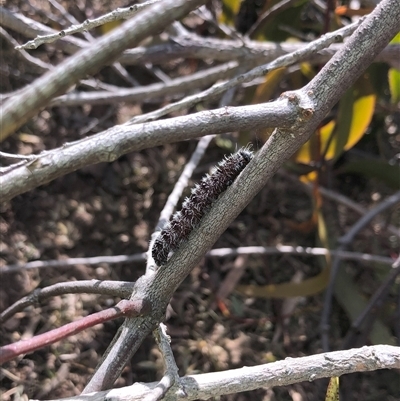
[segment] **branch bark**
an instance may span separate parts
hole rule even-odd
[[[246,38],[242,41],[213,38],[207,38],[191,35],[187,37],[179,37],[167,42],[147,47],[142,46],[125,50],[117,60],[124,65],[135,65],[147,63],[153,63],[157,64],[178,58],[210,59],[223,62],[235,60],[251,59],[259,64],[269,62],[285,54],[297,51],[304,47],[305,43],[277,43],[253,41]],[[19,13],[13,13],[0,6],[0,17],[1,25],[25,36],[34,38],[39,35],[56,33],[56,31]],[[400,45],[392,44],[383,50],[377,57],[376,61],[385,62],[396,68],[400,68]],[[86,41],[72,36],[64,36],[59,40],[58,45],[65,52],[72,54],[89,45]],[[324,63],[343,47],[343,44],[332,44],[329,49],[320,51],[310,59],[314,62]]]
[[[84,49],[72,56],[65,63],[58,66],[34,82],[18,94],[5,102],[0,117],[0,142],[6,138],[49,102],[56,95],[62,93],[87,74],[95,72],[101,67],[114,61],[127,47],[136,45],[148,36],[187,14],[190,11],[203,4],[206,0],[166,0],[154,4],[145,9],[106,36],[99,39],[91,46]]]
[[[165,266],[154,274],[141,277],[136,283],[131,299],[145,299],[151,303],[154,312],[146,317],[125,321],[103,359],[99,368],[86,388],[83,394],[111,387],[123,368],[148,334],[153,330],[162,317],[171,296],[182,281],[229,225],[251,200],[264,186],[268,180],[286,160],[308,140],[327,113],[400,29],[400,3],[396,0],[383,0],[374,11],[360,26],[345,45],[307,86],[297,91],[285,93],[280,101],[284,109],[291,109],[297,121],[289,128],[278,128],[232,185],[214,204],[211,210],[201,221],[198,228],[193,231],[187,242],[180,247]]]
[[[63,282],[46,287],[36,289],[30,294],[22,298],[18,301],[2,312],[0,314],[0,323],[3,323],[13,315],[31,305],[34,305],[47,299],[52,297],[69,293],[90,293],[102,295],[108,295],[123,298],[128,298],[132,292],[134,284],[133,282],[104,280],[106,281],[96,280],[81,280],[83,281]]]
[[[215,257],[219,258],[228,257],[233,257],[241,255],[260,254],[266,255],[281,254],[306,255],[310,256],[333,255],[338,255],[343,259],[374,263],[378,263],[391,266],[394,260],[390,257],[358,252],[340,251],[333,249],[284,245],[278,245],[274,247],[253,246],[233,248],[219,248],[210,250],[206,255],[208,257]],[[112,264],[134,262],[144,262],[146,259],[146,253],[137,253],[139,254],[125,255],[101,256],[48,260],[36,260],[23,264],[3,265],[0,272],[3,274],[32,269],[49,268],[72,266],[80,264],[91,265],[97,265],[101,263]],[[120,291],[126,291],[122,286]],[[112,281],[116,284],[122,282]],[[118,296],[118,292],[112,295]],[[163,222],[168,221],[164,218]]]
[[[88,19],[81,24],[73,25],[66,29],[60,32],[57,32],[53,34],[37,36],[35,39],[17,47],[17,49],[35,49],[43,44],[53,42],[68,35],[72,35],[78,33],[85,33],[90,30],[110,22],[130,18],[143,8],[160,1],[161,0],[149,0],[144,4],[137,4],[124,8],[119,8],[107,14],[95,19],[91,20]]]
[[[44,333],[35,336],[26,340],[22,340],[0,347],[0,364],[2,364],[24,354],[32,352],[54,343],[62,340],[96,325],[102,323],[122,317],[130,316],[131,317],[140,316],[149,313],[149,306],[146,302],[121,300],[118,304],[113,307],[97,312]]]
[[[54,151],[43,152],[35,160],[25,163],[12,166],[1,176],[2,196],[2,201],[8,201],[17,195],[28,191],[40,185],[46,184],[54,179],[87,165],[103,162],[112,162],[122,155],[134,151],[187,139],[192,139],[212,133],[216,134],[243,129],[258,129],[280,125],[290,126],[294,123],[297,111],[284,100],[279,100],[272,103],[257,105],[237,107],[228,107],[210,111],[205,111],[185,116],[129,126],[115,126],[103,132],[65,146]]]
[[[47,182],[59,176],[75,170],[86,165],[106,161],[111,161],[129,151],[143,149],[135,144],[129,144],[129,136],[118,134],[119,130],[123,130],[128,125],[141,130],[131,139],[138,140],[142,139],[143,128],[146,128],[146,135],[151,134],[155,140],[155,134],[152,130],[165,123],[163,136],[164,142],[150,142],[150,147],[167,142],[168,129],[172,129],[175,138],[181,140],[191,138],[190,133],[194,133],[196,137],[206,134],[205,129],[214,134],[242,128],[244,129],[274,127],[278,125],[282,128],[286,123],[291,125],[295,122],[290,116],[295,117],[295,110],[290,108],[283,109],[279,105],[280,117],[284,117],[285,111],[288,118],[281,119],[279,124],[273,123],[277,113],[275,109],[268,115],[263,115],[263,119],[258,119],[258,124],[252,125],[252,119],[260,117],[256,114],[259,109],[249,106],[231,110],[246,111],[245,117],[230,127],[228,120],[229,114],[226,108],[208,112],[211,124],[207,124],[202,120],[201,124],[195,125],[201,130],[193,132],[191,124],[192,119],[202,115],[193,114],[187,117],[182,117],[140,126],[139,123],[145,123],[150,119],[154,120],[164,115],[168,112],[180,110],[184,107],[188,107],[206,99],[222,93],[243,83],[264,75],[275,68],[286,66],[298,61],[303,57],[314,53],[343,38],[341,35],[350,35],[356,28],[360,21],[341,29],[334,33],[327,34],[298,51],[278,58],[270,63],[255,68],[228,81],[218,84],[198,94],[186,98],[150,113],[134,118],[134,122],[121,127],[114,127],[104,132],[83,140],[74,142],[54,151],[40,154],[32,161],[11,166],[0,172],[3,176],[2,180],[5,200],[20,193]],[[217,124],[213,118],[219,111],[221,115],[219,121],[221,131],[217,131]],[[262,105],[262,110],[277,106],[276,102]],[[114,152],[109,152],[112,147]],[[64,151],[68,146],[68,152]],[[116,153],[117,148],[121,149]],[[244,122],[245,126],[240,124]]]
[[[187,395],[186,400],[204,400],[223,395],[252,390],[264,387],[284,386],[305,381],[313,381],[318,379],[359,372],[364,372],[382,369],[400,369],[400,348],[386,345],[373,346],[297,358],[287,358],[281,361],[252,367],[245,367],[238,369],[183,377],[180,381]],[[85,401],[104,401],[108,400],[119,401],[138,401],[151,394],[159,382],[151,383],[136,383],[131,386],[85,395]],[[177,401],[181,399],[178,392],[168,392],[165,397],[165,401]],[[77,401],[82,400],[82,396],[62,398],[62,401]]]

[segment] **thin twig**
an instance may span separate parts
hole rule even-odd
[[[340,203],[362,215],[368,214],[368,210],[363,207],[358,203],[355,202],[349,198],[332,190],[322,187],[317,188],[321,194],[325,197]],[[383,226],[385,226],[390,233],[400,238],[400,229],[390,224],[386,226],[382,219],[378,219],[379,223]]]
[[[171,340],[166,331],[166,326],[162,323],[160,323],[159,327],[152,333],[162,354],[165,365],[165,373],[163,377],[151,393],[144,397],[143,401],[158,401],[164,398],[165,394],[173,387],[176,387],[176,392],[174,393],[183,398],[187,396],[187,395],[181,383],[178,372],[179,370],[176,364],[170,344]]]
[[[267,24],[269,20],[274,18],[278,14],[287,9],[294,3],[298,0],[281,0],[270,8],[260,16],[259,16],[257,20],[249,30],[245,36],[253,37]]]
[[[304,47],[305,43],[282,43],[262,42],[246,40],[244,46],[242,40],[232,40],[200,37],[193,34],[186,35],[178,33],[173,42],[167,42],[147,47],[137,47],[133,49],[125,50],[118,60],[124,65],[142,65],[149,62],[158,64],[179,58],[212,59],[210,60],[225,62],[252,58],[256,64],[265,63],[285,54],[290,53]],[[3,27],[8,28],[27,37],[35,37],[41,34],[56,33],[52,29],[19,13],[12,13],[6,9],[0,7],[0,17]],[[400,68],[399,56],[400,52],[400,44],[390,44],[377,57],[375,61],[385,62],[396,68]],[[60,42],[59,47],[67,53],[72,54],[88,45],[87,41],[71,36],[65,36]],[[344,44],[332,44],[329,48],[312,55],[311,62],[320,64],[326,62],[338,51],[342,48]]]
[[[318,191],[326,198],[334,201],[345,206],[350,209],[361,215],[365,215],[368,211],[368,210],[356,202],[342,194],[330,189],[320,186],[319,186]],[[277,174],[301,186],[307,190],[307,192],[311,194],[313,189],[313,184],[306,184],[302,182],[296,177],[292,175],[281,169]],[[400,229],[393,225],[386,222],[382,219],[377,216],[377,221],[381,226],[386,228],[390,233],[400,238]]]
[[[346,247],[351,243],[353,239],[356,234],[373,220],[375,216],[390,208],[400,202],[400,191],[398,191],[381,202],[358,220],[346,234],[339,239],[339,243],[345,245]]]
[[[360,20],[346,27],[340,29],[332,33],[327,34],[292,53],[279,57],[269,63],[254,68],[246,73],[241,74],[230,80],[220,83],[215,84],[210,88],[204,91],[188,97],[150,113],[135,117],[125,124],[135,124],[147,121],[153,121],[162,116],[169,113],[181,110],[185,108],[191,107],[202,101],[210,99],[230,89],[242,84],[250,82],[259,77],[264,76],[272,70],[293,64],[299,61],[303,58],[314,54],[349,35],[351,35],[361,22],[361,18]]]
[[[77,25],[72,25],[71,27],[54,34],[42,35],[22,45],[16,47],[17,50],[24,49],[37,49],[41,44],[51,43],[59,39],[69,35],[86,32],[97,27],[105,24],[109,22],[130,18],[142,9],[150,5],[162,1],[160,0],[148,0],[146,3],[133,5],[125,8],[119,8],[98,18],[91,20],[88,19],[81,24]]]
[[[225,35],[239,41],[244,45],[244,41],[242,35],[235,29],[216,20],[214,16],[206,6],[202,6],[197,10],[193,11],[193,13],[211,24]]]
[[[389,257],[363,253],[335,250],[331,250],[324,248],[281,245],[274,247],[269,247],[255,246],[232,248],[220,248],[209,251],[205,257],[216,257],[220,258],[254,254],[268,255],[281,254],[303,255],[314,256],[338,255],[343,259],[371,263],[379,263],[391,266],[394,261]],[[80,264],[91,265],[97,265],[101,263],[113,264],[135,262],[144,262],[146,259],[146,253],[141,253],[130,255],[101,256],[82,258],[71,258],[60,260],[33,261],[22,264],[7,265],[0,267],[0,274],[13,273],[23,270],[41,268],[49,268],[71,266]]]
[[[59,341],[69,337],[82,331],[101,323],[123,317],[131,317],[143,316],[149,312],[149,305],[145,302],[122,300],[115,306],[99,312],[94,313],[81,319],[45,333],[35,336],[27,340],[23,340],[1,347],[0,348],[0,363],[6,362],[24,354],[29,353]]]
[[[388,296],[391,288],[395,283],[396,278],[400,273],[400,263],[395,264],[400,260],[400,256],[393,265],[393,267],[382,283],[371,298],[367,305],[362,312],[352,323],[351,327],[345,337],[343,344],[343,350],[353,346],[360,331],[363,324],[364,324],[367,319],[369,328],[375,319],[383,303]]]
[[[162,269],[158,269],[154,275],[141,277],[136,283],[131,299],[148,299],[154,310],[149,316],[136,319],[126,319],[105,354],[91,380],[84,390],[83,394],[110,388],[119,376],[134,353],[163,317],[168,303],[173,293],[230,224],[244,208],[265,185],[268,180],[286,160],[290,157],[307,141],[329,111],[339,100],[347,89],[355,82],[380,51],[386,46],[400,29],[400,6],[397,0],[383,0],[365,20],[348,40],[343,48],[320,71],[309,84],[299,90],[285,93],[283,97],[293,108],[292,112],[299,117],[291,127],[281,128],[281,122],[268,140],[233,183],[215,202],[212,207],[189,236],[188,241],[182,244]],[[159,120],[156,124],[161,124],[167,120]],[[146,123],[146,129],[153,123]],[[203,119],[199,125],[204,126]]]
[[[116,281],[104,280],[106,281],[96,280],[80,280],[82,281],[65,282],[59,283],[43,288],[36,289],[30,294],[22,298],[9,307],[0,314],[0,323],[3,323],[16,313],[31,305],[35,305],[51,297],[62,295],[69,293],[89,293],[101,295],[106,295],[123,298],[128,298],[132,292],[134,284],[134,282]]]
[[[343,205],[359,214],[364,215],[368,212],[368,210],[356,202],[344,195],[330,189],[323,187],[319,186],[318,190],[324,198],[330,199],[342,205]],[[298,178],[293,176],[282,170],[279,170],[278,174],[298,184],[307,189],[308,193],[311,193],[313,189],[313,184],[305,184],[298,180]],[[380,225],[386,229],[392,234],[399,238],[400,238],[400,229],[392,224],[388,224],[383,220],[378,215],[376,220]]]
[[[289,358],[279,361],[251,367],[246,367],[218,372],[184,376],[180,379],[187,395],[184,399],[188,401],[215,399],[216,397],[264,388],[269,388],[289,385],[302,382],[313,382],[318,379],[383,369],[400,369],[400,347],[384,345],[377,345],[349,350],[332,352],[293,358]],[[157,386],[158,382],[151,383],[136,383],[127,387],[119,388],[78,396],[59,399],[52,401],[104,401],[108,400],[119,401],[140,401]],[[179,394],[168,392],[168,401],[181,401]]]
[[[12,12],[4,7],[0,7],[0,18],[2,26],[29,38],[34,38],[39,35],[44,35],[52,33],[57,33],[57,31],[39,22],[29,18],[20,13]],[[89,44],[86,41],[80,38],[71,36],[66,36],[60,41],[59,46],[62,50],[71,55]]]
[[[45,154],[41,153],[34,162],[30,162],[3,175],[2,180],[2,201],[6,202],[15,196],[51,181],[56,178],[85,166],[101,162],[110,162],[127,153],[186,139],[193,139],[211,134],[223,133],[243,129],[253,129],[271,127],[278,125],[287,127],[293,125],[297,117],[297,109],[285,99],[281,98],[274,102],[257,105],[234,107],[228,107],[195,113],[185,116],[175,117],[153,122],[133,125],[118,125],[99,133],[77,141],[66,144]],[[3,107],[3,115],[7,113]]]
[[[0,268],[0,274],[15,272],[26,269],[45,268],[49,268],[71,266],[79,264],[96,265],[103,263],[115,264],[117,263],[140,262],[144,261],[146,257],[146,253],[137,253],[139,254],[127,255],[105,256],[99,256],[83,258],[70,258],[63,260],[33,261],[25,264],[21,264],[7,265]]]
[[[202,87],[207,86],[221,79],[228,77],[233,76],[239,67],[238,63],[234,61],[206,69],[193,74],[169,80],[167,83],[161,82],[135,88],[121,88],[117,91],[110,93],[110,91],[82,92],[72,92],[55,98],[49,103],[48,107],[65,106],[74,106],[86,104],[107,104],[125,101],[133,102],[138,101],[143,102],[158,99],[164,96],[172,96],[183,95],[190,91],[197,91]]]
[[[115,72],[131,86],[140,86],[137,80],[133,78],[121,64],[120,62],[116,61],[111,66]],[[61,13],[66,20],[75,25],[79,24],[79,21],[72,15],[59,3],[55,0],[50,0],[51,4]],[[92,42],[96,40],[87,30],[83,30],[83,34],[88,42]],[[144,4],[140,4],[141,7]]]
[[[89,73],[93,74],[106,64],[112,64],[126,48],[137,45],[140,41],[157,32],[163,27],[167,26],[177,19],[182,17],[205,2],[205,0],[164,0],[152,4],[111,32],[95,41],[91,46],[87,46],[79,52],[70,57],[66,62],[56,66],[53,70],[45,74],[26,87],[19,95],[7,100],[2,107],[2,112],[0,116],[0,123],[2,127],[0,134],[0,139],[3,140],[26,122],[59,93],[62,93]]]
[[[152,245],[155,238],[157,238],[157,231],[161,229],[170,218],[182,193],[194,171],[195,167],[197,166],[215,135],[210,135],[200,139],[191,157],[169,197],[160,215],[159,221],[157,225],[157,230],[152,236],[152,240],[148,252],[148,261],[145,274],[149,274],[155,267],[152,256]],[[171,387],[176,386],[178,389],[179,396],[183,397],[187,396],[181,383],[176,364],[170,344],[170,338],[166,332],[166,327],[162,322],[153,334],[162,353],[166,367],[166,371],[163,377],[159,383],[151,393],[145,397],[145,401],[154,401],[161,400]],[[230,103],[235,91],[234,87],[225,94],[219,103],[219,107],[225,106]]]
[[[329,336],[330,326],[329,321],[331,310],[332,299],[334,290],[335,282],[341,262],[341,258],[339,255],[335,255],[332,263],[330,279],[324,298],[324,304],[321,317],[320,328],[323,351],[329,351]],[[347,233],[338,240],[339,244],[338,251],[345,251],[352,241],[355,236],[378,214],[400,202],[400,191],[389,197],[372,209],[358,220]]]
[[[54,67],[53,66],[33,56],[24,50],[21,50],[18,54],[23,57],[29,66],[30,70],[33,72],[41,74],[50,70]],[[14,47],[18,45],[18,42],[2,27],[0,27],[0,35]]]
[[[28,155],[12,154],[0,151],[0,158],[3,158],[8,159],[21,161],[22,160],[27,161],[31,161],[35,159],[37,157],[34,155]]]

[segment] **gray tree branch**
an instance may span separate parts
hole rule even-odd
[[[47,182],[55,178],[89,164],[97,163],[103,161],[111,161],[129,151],[143,149],[134,144],[128,145],[124,126],[118,126],[86,139],[69,144],[51,152],[45,152],[37,156],[35,160],[9,167],[4,170],[2,180],[5,200]],[[230,80],[215,85],[199,94],[188,96],[180,101],[166,106],[154,112],[134,118],[132,122],[125,124],[131,126],[133,131],[138,128],[142,131],[133,138],[139,140],[143,131],[137,123],[144,123],[150,119],[154,120],[169,112],[180,110],[185,107],[192,106],[202,100],[208,99],[222,93],[243,83],[251,81],[278,67],[286,66],[298,61],[302,58],[328,46],[333,43],[343,39],[342,35],[350,35],[356,28],[358,24],[352,24],[332,33],[327,34],[295,52],[280,57],[270,63],[255,68]],[[162,124],[169,124],[173,131],[175,136],[180,132],[179,140],[191,138],[191,120],[198,115],[194,114],[179,119],[181,130],[177,129],[177,119],[164,120]],[[255,114],[259,109],[244,106],[237,110],[246,111],[247,129],[273,127],[278,124],[268,125],[273,122],[275,114],[268,116],[264,115],[265,121],[258,119],[259,124],[251,125],[251,119],[259,117]],[[227,121],[229,114],[224,107],[220,120],[223,124],[221,132],[217,128],[214,119],[209,120],[210,124],[203,123],[199,126],[201,133],[197,132],[195,136],[206,134],[204,130],[208,129],[208,133],[215,134],[232,130]],[[146,134],[150,134],[159,123],[146,124]],[[286,112],[294,118],[295,109],[287,109],[280,112]],[[99,99],[99,93],[93,93],[86,96],[86,100],[90,97]],[[276,106],[276,102],[265,104],[263,108],[270,108]],[[160,89],[165,92],[165,84],[154,84]],[[143,96],[143,90],[134,88],[134,92]],[[281,120],[279,126],[289,123],[287,118]],[[169,141],[167,132],[164,132],[164,144]],[[107,99],[113,99],[109,92],[102,95]],[[120,149],[119,153],[109,154],[112,149]],[[209,112],[213,117],[222,109]],[[161,143],[149,142],[151,147]],[[66,95],[67,99],[75,96],[73,95]],[[132,95],[132,90],[125,90]],[[233,130],[240,128],[240,126],[236,126]],[[118,132],[123,129],[124,134]],[[157,137],[153,133],[153,140]],[[90,147],[90,153],[86,152]],[[184,128],[185,120],[187,124]]]
[[[287,245],[278,245],[274,247],[253,246],[233,248],[219,248],[210,250],[205,256],[208,257],[233,257],[241,255],[259,254],[266,255],[282,254],[301,255],[315,256],[328,255],[339,255],[341,259],[352,260],[367,263],[378,263],[391,266],[394,260],[389,257],[357,252],[341,251],[324,248],[295,246]],[[50,268],[72,266],[81,264],[90,265],[98,265],[101,263],[114,264],[134,262],[144,262],[146,259],[146,253],[139,253],[130,255],[121,255],[99,256],[49,260],[37,260],[29,262],[2,266],[1,273],[4,274],[31,269]]]
[[[87,20],[80,24],[73,25],[68,28],[56,33],[45,35],[38,35],[35,39],[17,47],[18,50],[23,49],[35,49],[45,43],[51,43],[63,37],[79,33],[83,33],[110,22],[130,18],[143,8],[161,0],[149,0],[143,4],[137,4],[124,8],[118,8],[115,10],[98,18],[91,20]]]
[[[162,269],[157,270],[155,274],[144,276],[137,281],[130,300],[145,299],[152,304],[152,313],[148,316],[136,319],[126,319],[109,348],[93,378],[85,389],[84,394],[94,391],[110,388],[126,364],[145,338],[156,326],[162,317],[171,296],[182,281],[229,225],[251,200],[264,186],[268,180],[287,159],[307,141],[322,120],[343,94],[357,79],[377,55],[389,42],[400,29],[400,3],[396,0],[383,0],[348,40],[345,45],[307,86],[297,91],[286,93],[281,101],[283,109],[291,109],[297,120],[290,127],[277,129],[231,186],[214,204],[209,213],[204,216],[199,225],[191,234],[188,241],[181,246]]]
[[[205,2],[205,0],[165,0],[165,1],[153,4],[143,10],[132,18],[110,33],[94,42],[91,46],[81,50],[66,61],[41,77],[22,91],[5,102],[0,117],[0,142],[22,125],[42,107],[46,106],[51,99],[58,94],[62,93],[84,76],[97,70],[101,67],[114,61],[126,47],[137,45],[143,39],[178,19]]]
[[[291,126],[296,118],[296,109],[283,100],[278,100],[267,104],[237,107],[228,107],[210,111],[205,111],[185,116],[129,126],[124,125],[116,126],[93,136],[66,145],[59,149],[41,153],[35,160],[5,168],[0,174],[2,189],[2,201],[8,201],[17,195],[28,191],[40,185],[46,184],[54,179],[87,165],[103,162],[112,162],[122,155],[134,151],[188,139],[192,139],[211,134],[216,134],[243,129],[258,129],[280,125]]]
[[[207,38],[191,35],[186,37],[181,37],[159,44],[139,47],[125,50],[117,60],[125,65],[135,65],[147,63],[160,63],[178,58],[210,59],[223,62],[235,60],[252,59],[259,64],[269,62],[283,55],[297,51],[304,47],[306,43],[278,43],[253,41],[246,38],[242,41],[213,38]],[[41,35],[56,33],[56,31],[19,13],[13,13],[0,6],[0,25],[32,38]],[[400,44],[392,44],[385,48],[377,57],[376,61],[385,62],[399,69],[400,63]],[[64,36],[59,41],[58,46],[67,53],[72,54],[87,46],[87,42],[79,38],[70,36]],[[343,44],[334,44],[327,50],[323,50],[309,57],[312,62],[324,63],[330,59],[336,52],[342,48]]]
[[[292,384],[358,372],[374,371],[380,369],[400,369],[400,348],[386,345],[373,346],[297,358],[290,358],[280,361],[252,367],[248,367],[220,372],[209,373],[182,377],[180,381],[187,395],[184,400],[204,400],[224,395],[266,387],[286,386]],[[151,394],[159,383],[136,383],[130,386],[85,395],[85,401],[138,401]],[[167,392],[164,401],[178,401],[182,399],[179,390]],[[76,396],[53,401],[81,401],[83,396]]]
[[[35,305],[51,297],[71,293],[90,293],[102,295],[108,295],[123,298],[128,298],[132,292],[134,283],[124,281],[98,280],[92,279],[94,280],[85,280],[59,283],[43,288],[38,288],[28,295],[22,298],[0,313],[0,323],[3,323],[13,315],[31,305]]]

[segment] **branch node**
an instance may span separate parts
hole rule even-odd
[[[297,105],[300,103],[300,99],[297,93],[296,92],[288,91],[283,93],[282,93],[280,97],[286,99],[292,104]]]
[[[343,41],[343,35],[339,34],[338,34],[334,37],[334,41],[339,43]]]
[[[301,113],[303,121],[305,120],[309,120],[313,115],[314,114],[314,110],[310,108],[306,108],[301,110]]]
[[[30,301],[32,302],[35,307],[37,307],[39,304],[39,297],[42,290],[43,289],[38,288],[34,290],[29,296]]]
[[[317,377],[318,376],[314,373],[312,374],[311,374],[309,378],[309,382],[310,382],[314,381]]]
[[[142,299],[138,300],[121,300],[116,306],[116,308],[120,309],[123,315],[130,318],[147,315],[153,310],[152,305],[150,301],[146,299]]]

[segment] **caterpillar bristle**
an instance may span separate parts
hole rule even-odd
[[[192,230],[197,226],[204,215],[211,207],[213,202],[231,185],[253,157],[253,153],[250,149],[250,145],[246,147],[239,149],[236,153],[224,158],[213,170],[211,174],[207,174],[193,188],[190,195],[183,203],[181,211],[175,213],[170,220],[161,231],[159,235],[153,243],[152,254],[154,260],[158,267],[167,264],[169,252],[176,250],[183,241],[187,240]]]

